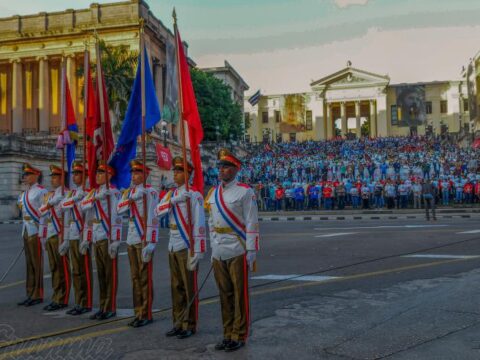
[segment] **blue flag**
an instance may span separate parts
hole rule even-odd
[[[115,170],[115,176],[113,176],[111,182],[120,189],[127,188],[130,186],[131,177],[130,170],[130,161],[136,157],[137,138],[142,132],[141,84],[141,57],[139,56],[137,71],[125,118],[123,122],[121,132],[116,145],[110,164]],[[145,61],[145,92],[146,114],[146,122],[145,127],[146,131],[150,131],[161,118],[161,114],[149,65],[148,57],[146,49],[144,47]]]

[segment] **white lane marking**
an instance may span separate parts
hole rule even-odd
[[[478,230],[473,230],[461,232],[456,233],[458,234],[471,234],[480,233],[480,229],[476,229]]]
[[[419,258],[438,259],[464,259],[479,258],[480,256],[478,255],[459,255],[439,254],[414,254],[410,255],[405,255],[401,257],[414,258]]]
[[[119,256],[123,256],[128,255],[128,252],[122,252],[118,253]]]
[[[65,310],[61,311],[47,312],[43,312],[42,314],[49,317],[54,318],[73,318],[74,316],[69,315],[65,313],[70,309],[66,308]],[[118,309],[117,307],[116,311],[116,315],[119,319],[120,318],[130,317],[135,315],[134,309]],[[95,308],[90,312],[88,312],[82,315],[79,316],[83,317],[88,317],[98,311],[98,310],[99,309]],[[159,311],[159,309],[152,309],[152,311]]]
[[[270,274],[268,275],[263,275],[259,276],[251,277],[251,279],[256,280],[280,280],[303,281],[311,281],[318,282],[327,281],[333,279],[340,278],[338,277],[332,276],[328,276],[300,275],[294,274],[284,275]]]
[[[342,233],[333,233],[329,234],[317,235],[314,237],[321,238],[334,237],[348,235],[357,234],[354,232],[346,232]]]
[[[313,229],[319,231],[324,230],[344,230],[365,229],[373,229],[394,228],[420,228],[441,227],[446,227],[451,225],[442,224],[438,224],[440,225],[395,225],[367,226],[351,227],[347,227],[325,228],[315,228]]]

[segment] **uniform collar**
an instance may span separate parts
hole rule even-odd
[[[221,185],[224,190],[226,190],[235,186],[235,185],[239,182],[235,179],[230,182],[226,184],[225,185],[222,181],[222,185]]]

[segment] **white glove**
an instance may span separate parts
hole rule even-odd
[[[85,240],[83,240],[79,245],[79,251],[82,255],[86,255],[89,249],[89,242]]]
[[[198,253],[196,252],[193,257],[188,256],[188,261],[187,266],[188,270],[193,271],[196,269],[198,264],[199,260],[203,259],[204,255],[203,253]]]
[[[130,198],[133,200],[138,200],[142,198],[144,194],[146,194],[147,193],[145,188],[143,187],[137,187],[135,190],[135,191]]]
[[[58,253],[59,251],[60,256],[64,256],[68,253],[69,247],[69,242],[68,240],[65,240],[59,245],[58,249]]]
[[[182,194],[172,197],[170,201],[172,205],[173,204],[176,204],[182,202],[184,202],[188,199],[186,198],[190,199],[193,195],[193,192],[191,191],[184,191]]]
[[[256,251],[252,250],[248,250],[246,256],[246,260],[249,267],[249,270],[252,271],[254,270],[254,264],[256,260]]]
[[[156,245],[156,244],[149,242],[142,250],[142,259],[144,263],[147,263],[151,261],[152,255],[155,249]]]
[[[118,251],[120,245],[120,241],[113,241],[109,246],[109,247],[108,251],[111,258],[111,259],[115,259],[117,257]]]

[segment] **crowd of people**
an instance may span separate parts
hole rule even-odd
[[[480,174],[478,161],[479,149],[463,148],[457,145],[423,137],[386,137],[388,138],[345,140],[316,141],[282,143],[258,147],[246,159],[240,175],[242,181],[250,185],[255,189],[260,209],[264,211],[335,209],[343,210],[347,207],[367,209],[420,208],[425,206],[426,198],[433,197],[434,203],[443,205],[460,204],[471,204],[480,202]]]

